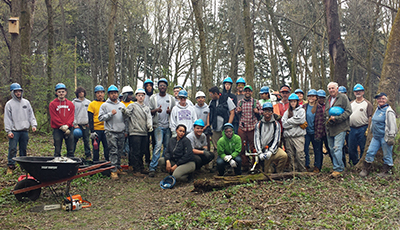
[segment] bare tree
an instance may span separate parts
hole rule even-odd
[[[115,83],[115,37],[114,39],[115,25],[116,20],[117,8],[118,0],[110,0],[111,2],[111,8],[109,20],[107,29],[108,37],[108,56],[109,54],[108,61],[108,86]]]

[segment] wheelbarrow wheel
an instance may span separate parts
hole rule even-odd
[[[16,199],[19,201],[27,201],[28,199],[32,201],[36,201],[39,197],[41,193],[41,188],[37,188],[39,189],[32,190],[25,192],[17,194],[15,194]],[[38,184],[40,183],[35,180],[31,179],[25,179],[20,181],[15,185],[14,190],[22,189],[25,188],[37,185]]]

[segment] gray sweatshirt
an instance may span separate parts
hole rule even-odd
[[[121,111],[122,108],[125,108],[125,105],[118,101],[116,103],[112,102],[109,98],[107,101],[101,105],[98,117],[99,121],[104,121],[104,127],[105,131],[114,132],[122,132],[127,133],[127,130],[125,124],[125,120]],[[115,110],[114,109],[118,112],[114,115],[112,114],[112,110]]]
[[[306,122],[306,115],[305,110],[301,107],[303,106],[300,106],[293,110],[293,116],[290,118],[288,118],[289,109],[285,112],[282,118],[282,126],[284,130],[283,135],[285,137],[295,137],[302,136],[306,135],[306,130],[299,127],[301,126],[298,126]]]
[[[74,104],[75,108],[75,113],[73,125],[86,125],[89,123],[88,116],[88,111],[87,113],[88,107],[91,101],[85,98],[84,99],[83,101],[78,98],[76,98],[71,102]]]
[[[30,126],[35,127],[37,126],[37,122],[32,108],[30,102],[22,97],[22,93],[20,101],[15,95],[13,90],[11,92],[12,99],[7,102],[5,106],[4,117],[4,122],[5,130],[9,135],[13,131],[18,131],[29,130]]]
[[[152,127],[152,118],[149,107],[145,105],[141,105],[138,103],[131,103],[126,109],[122,109],[122,114],[123,112],[124,117],[128,119],[128,123],[129,135],[143,136],[147,136],[149,131],[150,132],[151,132],[153,128]]]
[[[210,111],[208,106],[205,102],[204,104],[201,108],[197,103],[194,108],[195,108],[196,116],[197,114],[197,119],[202,119],[205,125],[206,123],[207,125],[207,118]]]
[[[180,124],[182,124],[186,126],[186,133],[188,133],[192,132],[194,127],[193,126],[194,122],[197,120],[197,116],[194,107],[187,104],[184,106],[179,105],[181,104],[177,104],[172,110],[170,116],[170,121],[169,126],[171,130],[172,134],[176,132],[176,127]]]
[[[274,154],[276,153],[279,146],[280,139],[281,135],[281,128],[279,122],[278,122],[274,119],[273,115],[270,120],[271,121],[266,122],[264,118],[259,122],[257,124],[255,128],[254,135],[254,142],[255,148],[257,152],[258,153],[270,151]],[[268,146],[268,148],[265,147]],[[260,129],[261,126],[261,131]]]

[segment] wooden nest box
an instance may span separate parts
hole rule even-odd
[[[14,34],[19,34],[19,17],[10,17],[9,20],[9,33]]]

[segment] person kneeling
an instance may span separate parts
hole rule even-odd
[[[234,134],[233,129],[233,125],[229,123],[225,123],[223,127],[224,132],[222,133],[222,137],[218,140],[217,145],[218,156],[217,161],[217,168],[219,176],[223,176],[225,171],[225,166],[229,164],[234,170],[236,175],[241,175],[242,171],[241,166],[242,161],[241,160],[240,153],[242,148],[240,135]]]
[[[288,157],[285,151],[279,148],[279,144],[281,136],[281,128],[279,122],[276,121],[273,115],[273,105],[269,102],[263,104],[262,108],[263,110],[263,117],[258,123],[255,130],[254,135],[255,148],[258,154],[261,164],[259,165],[264,165],[264,172],[269,173],[271,163],[276,164],[276,173],[282,173],[286,164]]]
[[[203,165],[206,165],[214,159],[214,154],[209,151],[205,150],[207,149],[207,138],[203,131],[205,125],[202,119],[199,119],[194,122],[194,131],[188,134],[187,137],[190,140],[194,155],[194,159],[196,166],[196,170],[200,170]]]
[[[177,181],[187,181],[189,174],[195,171],[195,167],[194,157],[190,140],[185,136],[186,132],[186,126],[180,123],[176,128],[177,137],[171,138],[169,142],[168,146],[164,154],[164,157],[160,158],[158,162],[161,168],[165,168],[167,172],[171,174],[175,177]]]

